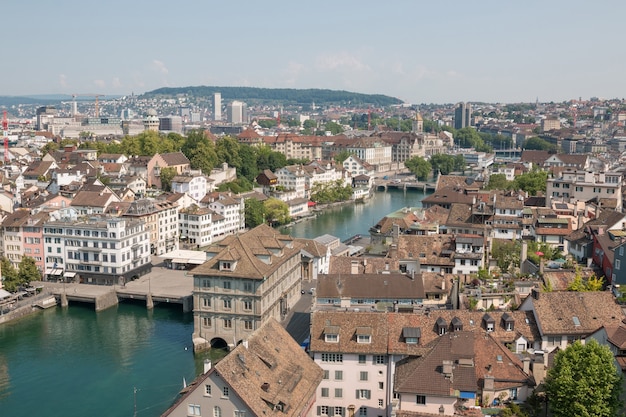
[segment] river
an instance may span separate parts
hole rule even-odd
[[[425,196],[421,191],[413,190],[405,192],[399,190],[391,189],[386,192],[375,192],[369,201],[363,203],[347,204],[327,209],[323,212],[318,214],[316,218],[309,220],[305,220],[282,230],[294,237],[312,238],[325,234],[331,234],[338,237],[343,241],[357,234],[365,236],[369,235],[369,228],[374,225],[386,215],[404,207],[421,207],[421,199]]]
[[[160,305],[150,312],[143,304],[122,303],[118,306],[96,313],[91,305],[71,304],[69,308],[54,308],[39,312],[16,322],[0,325],[0,415],[4,417],[42,415],[47,417],[120,416],[157,417],[168,408],[183,386],[183,378],[190,382],[201,370],[204,358],[193,355],[191,337],[193,329],[192,313],[183,314],[178,305],[165,306]],[[292,236],[310,238],[327,233],[337,236],[344,240],[356,234],[368,235],[368,228],[385,215],[406,206],[418,206],[423,194],[416,191],[406,192],[391,190],[387,192],[376,192],[370,201],[336,207],[319,214],[316,218],[298,223],[287,230]]]

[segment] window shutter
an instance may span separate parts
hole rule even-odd
[[[317,415],[320,416],[321,414],[321,406],[317,406]]]

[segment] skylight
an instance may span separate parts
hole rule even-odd
[[[581,325],[578,317],[574,316],[575,317],[572,317],[573,322],[576,327],[579,327]]]

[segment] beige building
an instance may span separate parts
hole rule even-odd
[[[572,170],[564,171],[552,178],[547,178],[546,189],[546,207],[551,207],[553,202],[575,203],[579,201],[588,201],[596,198],[603,208],[610,208],[618,211],[622,211],[622,174],[618,172],[606,172],[595,173],[591,171]]]
[[[194,282],[194,326],[193,341],[195,350],[201,350],[212,346],[217,347],[234,346],[239,342],[247,338],[266,321],[271,318],[281,320],[300,298],[301,280],[301,243],[296,242],[292,237],[282,234],[268,226],[263,224],[245,233],[228,236],[206,250],[208,261],[193,270]]]

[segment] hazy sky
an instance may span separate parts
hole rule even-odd
[[[533,1],[419,1],[319,0],[306,2],[295,0],[276,1],[144,0],[4,0],[0,9],[2,36],[1,46],[0,95],[50,94],[57,93],[139,94],[156,88],[201,85],[341,89],[357,92],[392,95],[410,103],[437,103],[467,101],[509,102],[560,101],[581,97],[626,98],[626,36],[625,31],[626,1]]]

